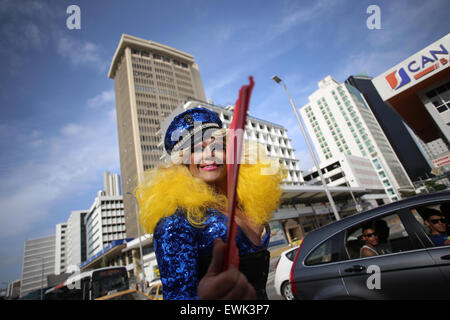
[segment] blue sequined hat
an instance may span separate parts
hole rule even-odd
[[[167,153],[169,154],[173,151],[177,151],[189,147],[198,142],[197,140],[202,139],[203,132],[208,129],[220,129],[223,125],[217,113],[202,107],[189,109],[177,115],[169,125],[164,138],[164,146]]]

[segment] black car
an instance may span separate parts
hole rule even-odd
[[[292,289],[295,299],[450,299],[450,246],[448,242],[435,245],[430,236],[430,216],[442,228],[447,228],[446,233],[442,232],[439,236],[446,237],[449,233],[449,222],[450,190],[436,193],[421,195],[396,202],[334,222],[312,232],[307,235],[298,251],[291,270],[290,279]],[[445,216],[446,220],[438,215]]]

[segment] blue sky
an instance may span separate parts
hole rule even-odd
[[[271,1],[261,0],[232,1],[200,0],[95,1],[59,0],[36,1],[0,0],[0,60],[2,64],[0,79],[0,240],[0,283],[21,278],[24,240],[54,234],[56,224],[67,221],[71,211],[89,208],[98,190],[103,189],[103,171],[120,172],[113,81],[107,77],[108,68],[122,32],[162,43],[192,54],[199,66],[207,98],[220,105],[234,104],[240,87],[248,82],[248,75],[254,75],[255,84],[250,107],[251,115],[286,126],[302,170],[311,167],[312,162],[283,88],[270,79],[275,73],[284,79],[298,107],[305,105],[310,94],[317,89],[317,82],[329,75],[342,82],[350,75],[364,72],[374,77],[449,33],[448,0],[414,1],[318,0],[314,1],[286,0]],[[77,4],[81,10],[81,30],[69,30],[66,26],[67,6]],[[381,10],[381,30],[369,30],[366,25],[368,5],[377,4]]]

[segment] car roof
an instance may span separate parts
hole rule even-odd
[[[437,201],[450,200],[450,190],[446,190],[438,192],[414,196],[375,208],[367,211],[344,218],[319,228],[311,232],[305,236],[302,246],[302,252],[308,252],[320,242],[343,230],[352,225],[392,212],[403,209],[403,208],[413,206],[427,205],[429,203]]]
[[[288,253],[298,248],[299,246],[298,244],[297,246],[290,248],[282,252],[282,254],[286,255]]]

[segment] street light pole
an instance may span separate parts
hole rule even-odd
[[[140,255],[141,275],[141,287],[142,291],[145,291],[145,276],[143,258],[143,250],[141,237],[141,233],[139,220],[138,213],[138,204],[137,200],[133,194],[129,192],[128,192],[125,194],[132,195],[135,201],[135,212],[136,216],[137,226],[139,241]]]
[[[359,214],[362,210],[362,209],[360,205],[357,201],[352,191],[351,192],[351,187],[346,178],[346,175],[342,168],[341,166],[341,172],[344,178],[346,184],[348,188],[352,198],[355,204],[355,206]]]
[[[334,202],[330,192],[322,174],[320,167],[307,135],[301,120],[294,103],[292,99],[286,84],[277,76],[275,75],[271,78],[278,84],[282,83],[286,91],[290,101],[292,107],[295,114],[303,135],[308,147],[310,153],[313,159],[316,168],[319,174],[328,199],[332,208],[335,217],[337,221],[341,219],[338,213]]]

